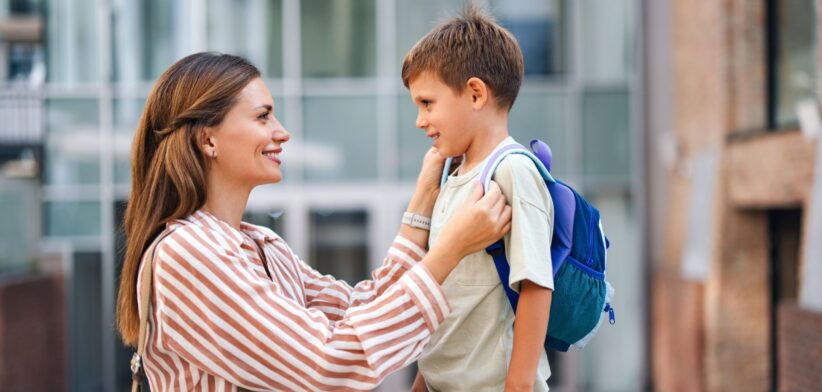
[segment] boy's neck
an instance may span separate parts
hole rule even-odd
[[[503,119],[505,120],[478,132],[466,151],[463,164],[459,167],[459,174],[463,174],[468,172],[474,168],[492,153],[497,145],[509,136],[507,124],[507,118]]]

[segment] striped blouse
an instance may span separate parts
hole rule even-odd
[[[423,265],[416,265],[425,252],[403,236],[397,236],[382,266],[373,272],[373,280],[361,282],[352,288],[344,282],[320,274],[298,258],[278,235],[266,228],[243,223],[240,231],[202,210],[183,220],[174,221],[167,226],[175,230],[159,243],[154,261],[153,290],[144,366],[152,391],[233,391],[240,387],[256,390],[314,391],[323,390],[371,390],[390,373],[416,360],[432,333],[451,311],[441,288]],[[137,288],[143,277],[140,269]],[[266,269],[259,253],[264,253]]]

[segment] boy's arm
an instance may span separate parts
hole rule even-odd
[[[550,308],[552,296],[552,290],[535,284],[525,279],[521,284],[520,295],[515,318],[512,354],[505,385],[505,392],[522,391],[533,391],[535,376],[543,348],[544,341],[549,319],[549,314],[546,310]]]

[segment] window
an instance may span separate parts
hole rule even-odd
[[[47,102],[47,126],[45,179],[47,184],[54,185],[98,184],[100,180],[100,153],[98,124],[99,116],[98,101],[89,99],[52,99]]]
[[[526,75],[552,75],[561,73],[565,70],[564,47],[564,20],[562,16],[564,9],[564,2],[559,0],[543,1],[508,0],[504,1],[491,1],[491,8],[501,24],[509,30],[517,39],[523,54]]]
[[[368,216],[366,210],[352,210],[348,211],[332,210],[313,210],[310,214],[310,262],[321,274],[329,274],[352,285],[368,277],[369,270],[368,239]]]
[[[631,164],[631,142],[630,93],[615,88],[613,91],[584,91],[582,98],[582,117],[581,121],[583,144],[583,172],[586,181],[613,185],[626,183],[630,182]]]
[[[376,72],[376,36],[375,5],[374,0],[304,0],[300,2],[301,12],[302,70],[303,77],[353,77],[374,76]]]
[[[283,35],[282,0],[209,0],[207,6],[207,22],[206,31],[208,38],[208,49],[241,56],[248,59],[261,70],[264,78],[281,78],[283,73],[282,48]]]
[[[816,29],[816,2],[809,0],[794,0],[786,1],[770,0],[767,4],[767,24],[768,36],[767,40],[768,114],[768,128],[773,129],[797,125],[796,104],[808,99],[816,100],[818,96],[817,54]]]
[[[372,97],[313,97],[304,99],[304,130],[305,138],[302,155],[307,181],[340,181],[348,179],[373,179],[377,176],[376,117],[376,99]],[[283,149],[289,148],[287,143]]]
[[[51,0],[49,4],[49,11],[47,15],[46,27],[48,39],[48,81],[55,84],[80,84],[100,82],[99,62],[98,27],[98,8],[95,0],[75,0],[59,1]]]
[[[286,217],[282,215],[282,209],[272,209],[271,211],[247,210],[244,214],[242,220],[248,223],[269,228],[270,229],[282,237],[284,236],[284,228],[285,226],[284,221]]]

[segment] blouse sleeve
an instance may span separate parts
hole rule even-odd
[[[344,281],[335,279],[332,275],[322,275],[304,262],[297,262],[303,284],[307,307],[323,311],[329,319],[335,321],[341,319],[350,306],[357,306],[371,301],[381,295],[422,259],[425,253],[420,247],[398,234],[387,253],[382,265],[372,273],[372,280],[365,280],[352,287]]]
[[[277,283],[248,272],[245,256],[236,249],[214,246],[200,228],[192,225],[178,229],[158,245],[154,274],[155,316],[157,320],[157,344],[172,351],[198,368],[244,388],[272,390],[317,390],[338,389],[371,390],[389,373],[414,361],[419,355],[434,329],[442,322],[450,311],[443,292],[424,265],[414,264],[407,248],[402,252],[411,259],[406,261],[403,256],[391,257],[402,245],[390,252],[385,265],[375,272],[375,281],[344,289],[337,283],[319,276],[309,280],[315,289],[313,302],[336,303],[327,297],[340,297],[339,293],[348,290],[351,304],[336,317],[331,317],[318,306],[307,307],[283,294]]]

